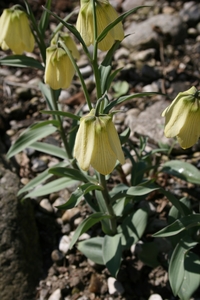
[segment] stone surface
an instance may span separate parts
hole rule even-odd
[[[181,17],[177,14],[170,15],[166,14],[160,14],[149,18],[146,20],[138,23],[132,22],[129,27],[125,31],[125,35],[129,35],[122,41],[122,45],[127,48],[140,48],[138,49],[147,48],[151,48],[158,47],[160,39],[160,35],[157,33],[158,31],[162,32],[162,38],[164,37],[170,40],[175,44],[181,43],[186,35],[187,31],[186,27],[182,21]]]
[[[37,229],[35,221],[33,208],[29,200],[21,202],[16,196],[19,189],[19,178],[3,164],[4,158],[0,155],[0,224],[0,293],[0,300],[34,300],[35,296],[36,286],[40,278],[42,266],[41,256]]]

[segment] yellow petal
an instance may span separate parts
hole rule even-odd
[[[111,23],[115,20],[117,19],[118,15],[114,8],[110,5],[108,1],[104,2],[106,3],[101,3],[104,1],[99,1],[98,0],[96,9],[97,21],[98,37],[102,31]],[[120,22],[108,32],[105,38],[99,43],[98,48],[103,51],[106,51],[110,49],[116,40],[121,40],[124,38],[124,34],[123,30],[122,23]]]
[[[199,110],[195,112],[190,112],[187,117],[186,121],[182,127],[177,137],[179,143],[182,148],[185,149],[193,146],[198,140],[200,136],[200,110]]]
[[[95,126],[95,138],[94,147],[91,160],[91,164],[95,170],[96,169],[100,174],[106,175],[112,172],[115,166],[117,158],[116,155],[112,149],[110,145],[109,139],[108,137],[107,130],[104,123],[99,120],[101,119],[97,118]]]
[[[84,4],[81,8],[77,19],[76,27],[84,41],[86,45],[86,46],[90,46],[93,42],[93,37],[94,33],[93,28],[93,19],[92,6],[89,0],[89,3]]]
[[[164,130],[166,137],[173,137],[178,135],[182,127],[186,121],[187,117],[191,110],[193,105],[194,99],[194,95],[197,90],[194,87],[184,92],[178,94],[177,96],[169,106],[163,111],[162,116],[165,116],[165,130]]]
[[[115,153],[117,158],[121,164],[124,164],[125,162],[124,153],[123,153],[119,137],[115,127],[112,121],[112,119],[111,118],[107,125],[107,130],[109,142],[112,149]]]
[[[49,84],[50,87],[56,90],[62,88],[68,88],[70,85],[75,72],[73,65],[71,61],[66,53],[62,48],[57,48],[56,46],[52,46],[48,48],[47,47],[46,63],[44,79],[45,83]]]
[[[79,129],[76,136],[74,150],[74,156],[77,160],[79,164],[80,168],[86,171],[88,170],[91,163],[91,158],[93,154],[94,145],[95,141],[95,128],[94,124],[95,118],[91,116],[92,117],[85,117],[81,118],[80,123]]]

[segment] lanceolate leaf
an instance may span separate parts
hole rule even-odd
[[[28,147],[33,143],[38,140],[47,136],[53,133],[57,130],[57,128],[51,125],[46,125],[48,126],[38,127],[39,128],[31,127],[26,130],[11,147],[8,152],[7,155],[8,159],[21,151],[27,147]]]
[[[80,235],[85,232],[87,231],[95,224],[106,218],[109,218],[109,216],[104,214],[105,213],[97,212],[98,213],[94,213],[91,215],[80,224],[76,230],[72,238],[70,245],[70,250],[76,242]]]
[[[54,111],[42,111],[40,112],[44,114],[57,115],[66,117],[79,121],[81,117],[77,115],[72,114],[72,113],[60,111],[56,111],[52,110]]]
[[[189,229],[193,227],[200,227],[200,214],[192,214],[179,219],[174,222],[168,226],[167,226],[158,232],[153,235],[156,237],[166,237],[175,235],[181,232],[181,231]]]
[[[62,159],[67,159],[67,156],[65,150],[56,146],[49,144],[41,142],[33,142],[29,147],[34,149],[38,151],[46,153]]]
[[[77,248],[88,258],[97,264],[104,265],[103,255],[102,250],[102,246],[104,239],[103,237],[95,237],[84,241],[79,242]]]
[[[18,192],[18,196],[22,194],[33,189],[37,186],[40,185],[53,176],[54,175],[49,173],[49,167],[48,169],[38,175],[27,184]],[[62,167],[60,166],[65,166],[69,165],[69,162],[65,161],[54,166]]]
[[[0,59],[0,65],[5,65],[15,67],[29,67],[38,69],[44,71],[44,66],[38,61],[31,57],[30,57],[23,55],[10,55],[12,56],[7,56],[3,58]]]
[[[179,293],[181,287],[184,279],[185,271],[184,261],[186,256],[187,252],[197,244],[198,243],[188,239],[188,241],[182,239],[177,245],[171,257],[169,267],[169,279],[172,290],[175,296]]]
[[[30,198],[42,196],[47,195],[52,193],[57,192],[63,189],[68,187],[68,188],[73,186],[78,183],[77,182],[77,181],[66,178],[59,178],[44,185],[35,189],[35,190],[27,194],[24,198]]]
[[[113,277],[116,277],[119,270],[120,265],[122,256],[121,236],[121,235],[122,234],[117,234],[113,236],[106,235],[104,238],[103,247],[103,259],[106,266]]]
[[[196,167],[189,163],[178,160],[172,160],[168,162],[167,162],[164,164],[163,165],[161,171],[162,172],[175,176],[183,180],[196,184],[200,184],[200,172]]]
[[[82,199],[82,196],[88,193],[93,190],[101,189],[102,188],[97,185],[95,185],[91,183],[87,183],[78,187],[71,195],[69,199],[65,204],[61,205],[58,207],[56,208],[63,209],[69,209],[74,207],[78,205]]]
[[[109,112],[112,108],[118,105],[134,98],[142,97],[146,96],[157,95],[159,94],[160,96],[160,93],[154,92],[146,92],[142,93],[139,93],[126,96],[119,97],[118,99],[112,101],[105,107],[104,112],[105,114]]]

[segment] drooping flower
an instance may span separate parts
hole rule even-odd
[[[107,115],[95,116],[95,112],[93,108],[90,113],[80,119],[80,126],[76,136],[75,144],[74,149],[74,156],[77,160],[81,169],[85,170],[85,171],[89,169],[90,165],[101,174],[106,175],[112,172],[115,166],[117,159],[122,165],[124,162],[124,155],[121,146],[118,134],[112,121],[112,115]]]
[[[86,45],[89,46],[94,43],[94,35],[93,12],[93,7],[92,0],[81,0],[81,6],[76,25],[77,29],[80,33]],[[96,8],[97,30],[97,35],[98,37],[107,26],[118,18],[118,15],[116,11],[109,2],[108,0],[96,0]],[[110,49],[116,40],[121,41],[124,37],[124,33],[122,23],[120,22],[111,29],[100,43],[98,43],[98,48],[103,51],[106,51]]]
[[[25,51],[30,52],[32,52],[34,47],[34,39],[33,35],[29,26],[29,22],[26,13],[20,10],[20,9],[11,8],[9,9],[4,9],[4,10],[0,18],[0,46],[3,50],[7,50],[10,49],[16,54],[21,54]]]
[[[184,92],[179,93],[170,105],[164,110],[162,114],[165,118],[165,130],[164,130],[166,137],[170,138],[176,136],[181,147],[184,149],[188,148],[194,145],[198,140],[200,136],[200,93],[195,87],[191,87],[190,89]]]
[[[75,73],[75,70],[73,65],[68,55],[64,49],[58,44],[58,40],[61,39],[69,50],[70,50],[74,58],[79,58],[79,53],[76,47],[76,44],[68,34],[62,34],[58,37],[56,36],[51,42],[51,46],[46,49],[46,63],[44,79],[45,83],[49,84],[51,88],[56,90],[62,88],[62,89],[67,88],[70,86],[72,80]]]

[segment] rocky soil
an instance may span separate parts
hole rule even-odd
[[[6,161],[5,153],[23,130],[35,122],[49,117],[40,114],[40,110],[47,108],[38,86],[39,81],[43,80],[43,73],[36,70],[0,67],[0,152],[5,163],[0,165],[0,209],[1,213],[0,228],[1,239],[0,248],[0,300],[91,300],[96,299],[115,300],[175,300],[169,285],[166,266],[162,264],[154,268],[147,265],[138,258],[139,245],[124,253],[121,269],[116,280],[112,278],[106,268],[95,264],[85,258],[75,247],[69,251],[69,243],[74,230],[90,212],[89,208],[83,204],[78,207],[64,212],[55,208],[66,202],[75,187],[73,186],[60,192],[38,198],[27,199],[24,207],[16,196],[17,190],[47,168],[58,162],[58,159],[28,148],[19,154],[10,162]],[[131,130],[131,141],[138,147],[140,136],[148,136],[147,152],[161,145],[174,145],[170,158],[177,158],[192,163],[200,169],[200,143],[186,151],[181,150],[178,145],[164,137],[163,131],[164,121],[161,114],[164,109],[178,93],[187,89],[193,85],[200,89],[200,1],[112,0],[113,5],[121,13],[140,5],[146,6],[126,19],[124,26],[127,36],[115,54],[113,68],[123,68],[112,87],[110,96],[140,92],[159,92],[168,96],[159,95],[131,100],[118,108],[120,111],[115,118],[116,129],[120,132],[129,126]],[[179,197],[189,196],[197,208],[199,199],[199,187],[171,177],[162,175],[157,183],[169,189]],[[84,97],[76,76],[70,88],[62,92],[59,100],[64,111],[74,112],[84,105]],[[157,230],[166,224],[166,219],[170,204],[164,197],[158,195],[146,200],[151,202],[157,220],[154,224]],[[78,63],[93,100],[95,97],[95,87],[91,69],[83,53]],[[63,17],[75,7],[78,1],[60,1],[53,1],[53,10]],[[30,1],[36,15],[40,15],[44,1]],[[45,140],[51,144],[60,145],[59,136],[55,135]],[[98,233],[100,228],[96,227],[80,238],[85,239]],[[123,168],[127,180],[129,179],[130,164],[127,160]],[[20,1],[1,1],[0,9],[7,7]],[[118,184],[118,175],[114,173],[111,185]],[[195,294],[193,299],[200,300],[200,288]],[[70,120],[65,119],[66,132],[70,127]],[[144,239],[150,239],[150,234],[147,230]],[[51,29],[57,23],[51,18]],[[39,60],[36,48],[33,56]],[[0,50],[0,57],[5,56],[4,52]],[[167,243],[163,250],[164,254],[167,250]],[[168,158],[162,156],[161,161]],[[75,22],[75,16],[70,21]],[[100,59],[105,55],[100,53]]]

